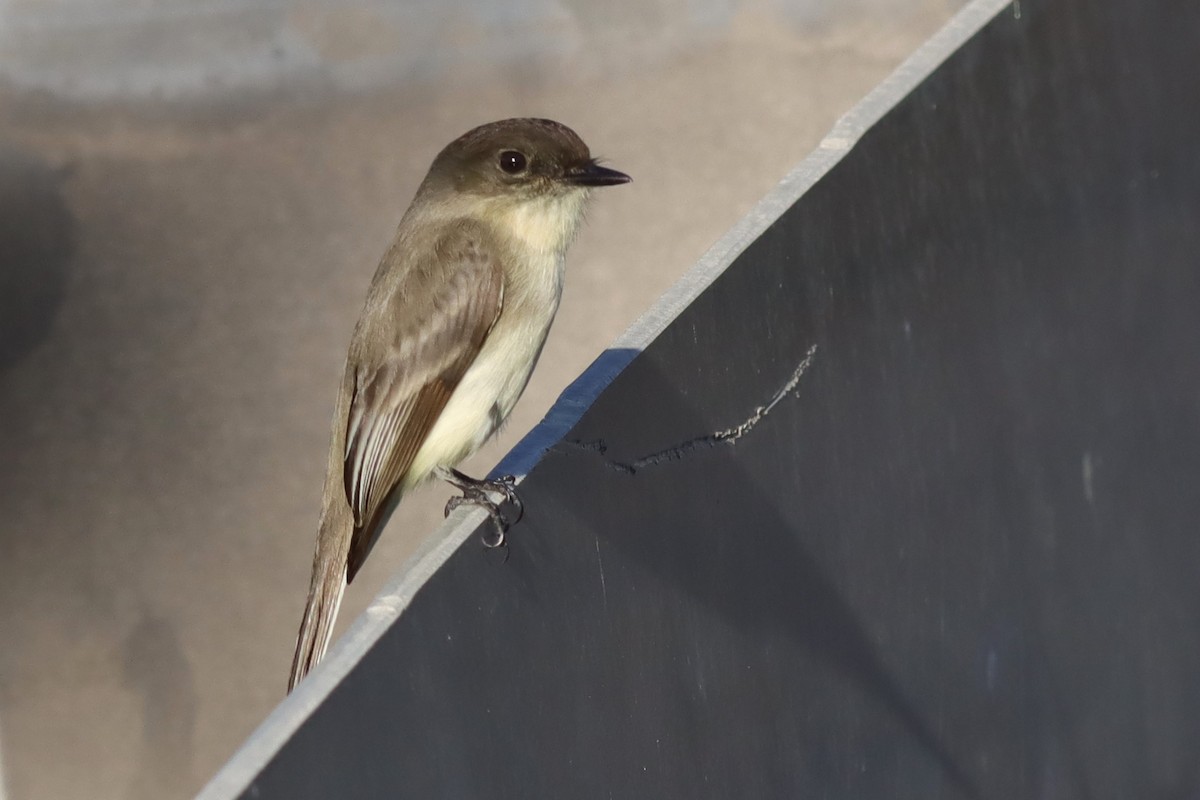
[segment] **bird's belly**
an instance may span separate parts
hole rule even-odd
[[[504,324],[509,321],[502,318],[493,330],[476,360],[467,371],[415,456],[405,481],[409,486],[425,479],[438,466],[454,466],[477,450],[496,430],[508,416],[524,389],[543,346],[557,306],[555,301],[542,313],[527,316],[521,324]]]

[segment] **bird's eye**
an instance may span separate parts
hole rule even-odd
[[[525,170],[527,166],[527,160],[525,155],[519,151],[511,150],[502,151],[499,158],[500,168],[506,173],[514,175],[519,173]]]

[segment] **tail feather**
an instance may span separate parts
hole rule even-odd
[[[354,516],[347,501],[344,474],[345,444],[348,408],[355,388],[356,370],[348,360],[333,417],[330,446],[310,586],[298,636],[288,684],[289,693],[324,656],[332,636],[341,601],[348,582],[347,568],[349,551],[355,534]]]
[[[288,684],[289,694],[304,676],[322,660],[330,642],[346,584],[346,567],[331,564],[319,574],[314,575],[300,629]]]
[[[347,508],[340,504],[329,504],[324,511],[319,529],[308,596],[298,635],[288,686],[289,694],[305,675],[322,660],[333,635],[334,627],[347,582],[347,556],[354,527]]]

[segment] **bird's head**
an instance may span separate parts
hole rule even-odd
[[[569,127],[548,119],[516,118],[486,124],[472,130],[447,145],[435,159],[421,191],[446,209],[463,208],[492,220],[499,227],[538,249],[562,251],[568,245],[583,215],[586,198],[592,188],[629,183],[629,175],[600,165],[580,137]]]
[[[485,124],[470,131],[447,145],[437,157],[430,170],[430,177],[442,187],[463,193],[531,199],[547,196],[583,192],[591,188],[625,183],[631,181],[628,175],[599,165],[581,138],[567,126],[549,119],[517,118]]]

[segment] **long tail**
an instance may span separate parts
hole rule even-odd
[[[321,661],[331,640],[342,597],[347,584],[347,555],[354,524],[348,519],[335,519],[343,515],[333,514],[322,519],[314,560],[312,577],[306,605],[299,632],[288,685],[289,694],[307,673]]]

